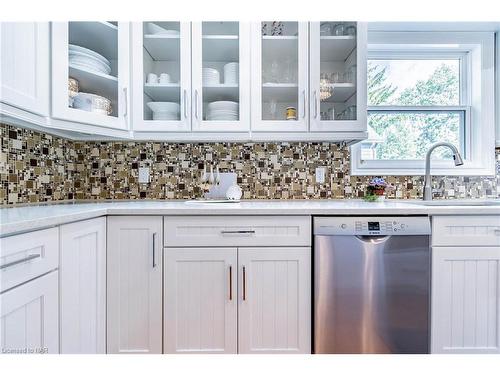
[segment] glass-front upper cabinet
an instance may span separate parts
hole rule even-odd
[[[191,91],[191,47],[190,22],[152,21],[150,22],[132,23],[132,33],[133,103],[133,129],[137,131],[158,132],[181,132],[190,131],[191,127],[190,101]]]
[[[252,131],[279,132],[304,132],[308,130],[308,22],[300,22],[264,21],[252,24]]]
[[[366,24],[353,22],[320,21],[310,23],[310,119],[310,131],[347,132],[366,131],[366,91],[366,47],[367,39]]]
[[[128,128],[128,120],[129,54],[129,24],[120,22],[53,22],[52,27],[52,108],[53,118],[123,130]],[[71,130],[85,131],[85,127],[73,124]]]
[[[193,131],[208,132],[241,132],[249,130],[250,120],[250,84],[249,80],[250,68],[250,41],[249,36],[250,24],[242,22],[223,22],[212,21],[208,22],[192,22],[192,99],[193,107],[192,111]]]

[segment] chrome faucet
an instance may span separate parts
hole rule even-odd
[[[456,167],[457,166],[463,165],[463,160],[457,148],[453,144],[446,142],[439,142],[432,145],[429,149],[426,155],[425,166],[425,174],[424,187],[423,200],[432,200],[431,176],[430,173],[430,162],[431,162],[430,158],[433,151],[438,147],[444,146],[450,148],[453,154],[453,159]]]

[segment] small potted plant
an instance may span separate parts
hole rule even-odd
[[[368,185],[364,199],[368,201],[375,201],[381,199],[385,199],[385,192],[394,188],[389,184],[381,177],[376,177],[371,180]]]

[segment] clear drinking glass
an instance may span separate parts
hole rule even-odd
[[[335,26],[333,30],[333,34],[336,36],[341,36],[345,35],[345,25],[341,23]]]

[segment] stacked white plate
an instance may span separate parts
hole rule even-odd
[[[109,74],[111,71],[110,62],[103,56],[94,51],[80,46],[69,44],[69,64],[72,66],[83,69],[105,74]]]
[[[213,85],[220,84],[220,74],[218,70],[217,69],[209,68],[203,68],[202,71],[202,77],[203,85],[207,86],[208,85]]]
[[[224,83],[227,84],[238,84],[239,70],[239,64],[236,62],[232,62],[225,65],[224,66]]]
[[[239,112],[239,105],[237,102],[227,101],[216,101],[208,104],[207,109],[207,121],[237,121]]]
[[[153,120],[175,121],[179,120],[180,108],[179,103],[171,102],[148,102],[147,105],[153,112]]]

